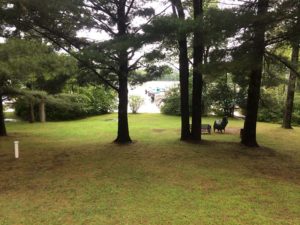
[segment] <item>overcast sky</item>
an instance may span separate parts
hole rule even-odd
[[[78,33],[78,36],[81,37],[87,38],[93,40],[104,40],[109,39],[109,36],[103,33],[99,33],[99,32],[95,30],[92,30],[88,31],[83,31]],[[168,4],[164,3],[167,1],[163,0],[156,0],[158,1],[154,1],[146,5],[147,6],[151,6],[155,9],[156,13],[157,14],[165,10],[166,7],[168,7]],[[240,0],[219,0],[219,7],[222,8],[228,8],[236,6],[242,3],[242,1]],[[137,19],[140,21],[134,21],[134,23],[142,23],[144,22],[139,20],[141,19]],[[171,8],[168,8],[170,9],[165,12],[167,13],[172,13]]]

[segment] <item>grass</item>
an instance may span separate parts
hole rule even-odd
[[[8,124],[9,137],[0,139],[0,225],[15,224],[58,224],[204,224],[219,225],[244,224],[255,225],[300,224],[300,147],[299,142],[300,128],[289,130],[282,130],[279,125],[258,123],[260,149],[248,149],[239,144],[239,130],[242,125],[242,120],[230,120],[227,134],[204,135],[205,141],[201,144],[182,143],[178,140],[180,122],[178,117],[142,114],[129,116],[132,139],[136,140],[134,144],[123,146],[112,144],[117,129],[116,115],[112,114],[77,121],[40,124],[29,124],[21,122]],[[12,141],[20,140],[20,160],[13,159]],[[204,123],[212,123],[215,118],[205,118]]]

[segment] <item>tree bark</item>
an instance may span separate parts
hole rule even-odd
[[[30,100],[29,111],[30,109],[29,116],[29,121],[30,123],[34,123],[35,121],[35,115],[34,108],[34,104],[32,100]]]
[[[287,93],[286,100],[284,116],[283,121],[283,128],[290,129],[292,129],[292,124],[291,126],[292,121],[292,117],[294,101],[295,90],[296,88],[297,75],[292,71],[290,71],[290,75],[288,83]],[[299,46],[298,44],[294,44],[292,51],[291,61],[293,65],[297,68],[299,57]]]
[[[46,122],[46,118],[45,105],[45,99],[42,98],[39,103],[39,118],[41,123],[45,123]]]
[[[3,104],[3,97],[4,96],[0,95],[0,136],[7,136],[7,133],[5,123],[4,109]]]
[[[191,135],[190,127],[190,123],[189,98],[189,61],[188,57],[187,38],[186,34],[180,34],[179,33],[180,37],[178,40],[179,52],[179,65],[180,87],[181,119],[181,140],[185,141],[186,140],[190,139]],[[183,20],[184,22],[185,18],[185,15],[181,0],[177,0],[179,1],[174,1],[178,14],[179,19]]]
[[[253,147],[259,147],[256,138],[256,133],[257,117],[259,105],[260,94],[262,73],[263,69],[263,58],[265,50],[265,37],[266,25],[263,20],[266,15],[268,10],[269,0],[259,0],[257,4],[257,21],[253,25],[254,33],[253,42],[253,46],[252,50],[251,55],[252,68],[250,74],[250,78],[248,92],[247,107],[247,112],[245,120],[241,143],[246,146]]]
[[[118,134],[117,138],[114,142],[122,144],[131,143],[132,141],[129,134],[128,117],[128,96],[127,77],[120,77],[119,82],[119,97],[118,116]]]
[[[292,118],[294,103],[294,98],[296,86],[297,79],[297,75],[294,70],[290,70],[290,75],[288,83],[287,93],[286,100],[285,109],[282,127],[288,129],[292,129]],[[296,35],[291,38],[292,51],[291,62],[291,64],[295,67],[293,68],[297,68],[299,64],[299,36]],[[298,15],[297,20],[294,27],[292,28],[297,32],[300,28],[300,15],[299,17],[300,11],[300,4],[298,4],[298,8],[297,9]]]
[[[202,98],[203,80],[202,67],[204,50],[203,27],[202,29],[203,24],[201,26],[195,28],[194,32],[193,51],[194,49],[193,56],[194,60],[193,65],[193,78],[192,107],[192,125],[191,138],[196,141],[201,141],[201,125],[202,121],[201,117],[202,113]],[[193,0],[194,18],[197,23],[202,23],[203,21],[203,0]]]
[[[124,144],[133,142],[132,141],[129,134],[128,117],[128,78],[129,68],[128,55],[127,48],[120,47],[122,48],[119,51],[119,69],[118,73],[119,87],[118,95],[119,95],[118,118],[118,135],[115,141],[117,143]],[[124,1],[119,3],[118,8],[118,37],[122,38],[122,37],[126,36],[127,23],[125,8],[126,1]]]

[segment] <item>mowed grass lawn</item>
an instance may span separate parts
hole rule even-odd
[[[253,225],[300,224],[300,128],[285,131],[277,124],[258,123],[259,143],[263,146],[259,149],[250,149],[239,145],[239,130],[244,122],[240,120],[230,120],[227,134],[204,135],[205,141],[201,144],[184,143],[179,141],[179,133],[180,121],[179,117],[143,114],[130,116],[130,129],[134,144],[123,146],[112,144],[117,128],[116,115],[112,114],[75,121],[40,124],[14,123],[8,124],[9,137],[0,139],[0,224],[26,224],[30,225],[57,224],[130,224],[204,224],[219,225],[244,224]],[[13,140],[20,140],[20,160],[13,159]],[[205,123],[213,123],[214,118],[204,118]]]

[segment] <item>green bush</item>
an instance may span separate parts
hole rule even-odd
[[[137,112],[144,102],[143,98],[140,96],[130,96],[129,99],[129,105],[132,111],[132,113],[135,113],[133,114],[137,113]]]
[[[100,87],[99,88],[93,87],[88,87],[86,88],[80,88],[77,94],[68,94],[64,93],[52,96],[48,96],[46,100],[46,117],[48,121],[54,121],[71,120],[83,118],[88,116],[97,115],[108,113],[114,110],[116,103],[115,96],[112,92]],[[15,106],[16,115],[25,120],[28,120],[30,112],[29,105],[29,99],[25,97],[21,97],[16,101]],[[34,109],[37,120],[38,118],[38,103],[37,99],[34,103]]]
[[[172,115],[179,115],[181,114],[180,105],[180,90],[179,86],[177,87],[171,88],[170,90],[166,92],[165,98],[163,99],[163,103],[160,109],[163,114]],[[202,102],[202,114],[203,116],[208,114],[210,109],[211,101],[207,93],[207,88],[204,88]],[[192,88],[190,88],[189,101],[190,113],[192,113],[192,91],[191,93]]]
[[[167,90],[166,95],[163,101],[163,104],[161,108],[160,109],[163,114],[172,115],[179,115],[181,114],[180,109],[180,92],[179,87],[173,87],[175,88],[171,88],[168,92]]]
[[[208,94],[211,100],[212,107],[211,109],[214,113],[215,114],[219,116],[233,116],[233,112],[235,101],[235,96],[234,89],[228,84],[226,80],[222,79],[218,79],[215,84],[210,86],[209,92]]]
[[[54,97],[52,101],[51,100],[46,103],[46,112],[47,120],[54,121],[68,120],[72,120],[80,118],[83,118],[89,115],[90,110],[89,100],[87,96],[79,94],[59,94]]]
[[[79,88],[78,93],[84,95],[88,98],[89,106],[89,115],[94,115],[105,114],[113,111],[117,107],[116,102],[116,94],[112,90],[101,87],[89,86],[90,87]]]
[[[258,121],[265,122],[281,122],[283,117],[284,104],[284,100],[283,95],[278,94],[278,89],[274,88],[269,88],[271,89],[266,89],[262,90],[260,101],[258,116]]]
[[[89,113],[89,108],[88,99],[86,96],[77,94],[60,94],[48,98],[46,102],[46,114],[47,120],[51,121],[70,120],[86,117]],[[29,104],[29,100],[25,97],[21,97],[16,101],[15,106],[15,111],[16,115],[25,120],[28,120],[30,112]],[[38,118],[38,103],[36,100],[34,103],[34,111],[37,120]]]
[[[297,93],[294,100],[294,110],[292,120],[293,125],[300,125],[300,94],[298,93]]]

